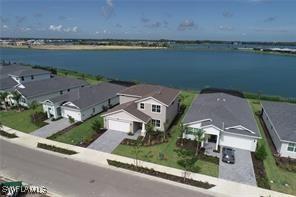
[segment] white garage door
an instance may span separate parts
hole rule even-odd
[[[257,140],[256,139],[248,138],[241,136],[237,136],[226,134],[222,134],[220,137],[220,145],[225,146],[242,149],[251,151],[255,151],[256,149]]]
[[[130,132],[130,123],[128,122],[124,122],[116,120],[108,120],[109,129],[114,130],[126,132],[128,132],[126,133]]]
[[[71,109],[66,109],[62,108],[61,112],[63,117],[68,118],[70,116],[76,120],[74,121],[82,121],[81,114],[80,112],[69,110]]]

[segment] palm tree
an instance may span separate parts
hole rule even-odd
[[[6,110],[7,108],[5,100],[7,98],[8,94],[8,92],[1,92],[0,95],[0,102],[3,103],[3,104],[5,108]]]
[[[204,135],[205,131],[202,129],[197,129],[197,130],[192,132],[192,133],[194,136],[195,140],[197,143],[195,155],[197,156],[199,151],[199,147],[200,145],[205,139]]]
[[[35,101],[33,101],[30,105],[30,107],[33,111],[32,118],[33,116],[33,120],[35,123],[36,110],[38,107],[38,103]]]
[[[183,146],[183,142],[184,136],[182,135],[186,134],[186,133],[188,129],[188,128],[186,125],[185,127],[183,123],[180,123],[179,126],[179,130],[181,134],[181,146]]]
[[[16,104],[19,110],[20,110],[19,103],[20,99],[22,96],[19,92],[15,91],[13,92],[12,93],[12,99],[16,101]]]

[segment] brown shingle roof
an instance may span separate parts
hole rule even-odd
[[[151,119],[150,116],[149,116],[142,112],[137,109],[137,105],[134,101],[130,101],[132,102],[125,103],[117,106],[109,110],[105,113],[104,112],[103,116],[109,114],[113,112],[117,112],[118,111],[123,110],[138,118],[146,123]]]
[[[178,95],[180,92],[179,90],[162,86],[156,85],[142,84],[138,84],[140,85],[135,85],[125,89],[117,94],[122,95],[132,95],[141,98],[152,97],[167,105],[170,105]]]

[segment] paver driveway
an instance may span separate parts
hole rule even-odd
[[[219,178],[225,179],[241,183],[244,183],[250,185],[255,185],[256,187],[256,180],[250,151],[239,149],[234,149],[235,151],[235,164],[229,164],[222,162],[222,156],[221,157],[220,155],[219,170]],[[222,148],[221,150],[221,155],[222,155]]]
[[[47,120],[46,122],[49,123],[49,124],[43,127],[42,127],[31,133],[33,135],[41,137],[46,138],[70,126],[71,124],[68,119],[64,118],[61,119],[56,121]]]
[[[128,137],[127,133],[126,133],[119,131],[112,130],[108,130],[103,134],[96,140],[88,146],[88,148],[109,153],[110,153],[120,144],[123,139]]]

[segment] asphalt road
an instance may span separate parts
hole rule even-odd
[[[64,158],[19,146],[0,139],[0,174],[6,174],[13,178],[16,178],[30,184],[38,185],[47,187],[48,189],[64,196],[82,196],[131,197],[149,197],[153,196],[158,197],[178,197],[182,196],[191,197],[208,196],[193,190],[192,190],[161,182],[152,180],[142,177],[125,173],[119,171],[96,166]]]

